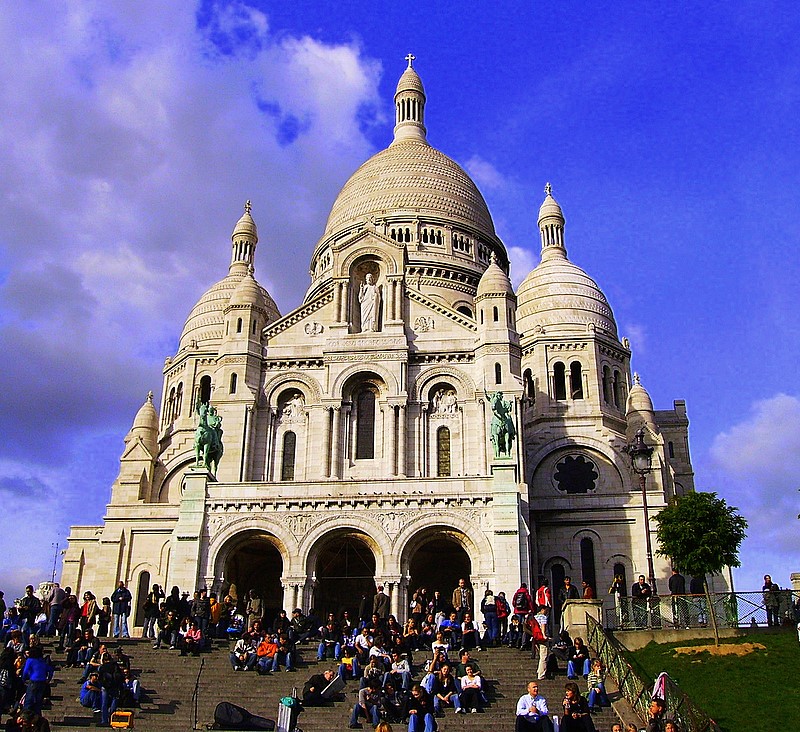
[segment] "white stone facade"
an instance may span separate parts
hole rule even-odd
[[[542,261],[515,293],[508,278],[508,257],[482,196],[464,171],[425,141],[423,85],[410,65],[397,84],[395,141],[360,167],[341,191],[311,258],[311,284],[300,306],[283,316],[252,274],[258,234],[248,206],[234,229],[230,272],[208,290],[188,316],[177,353],[166,360],[159,414],[149,396],[129,433],[103,525],[72,528],[61,584],[105,594],[121,578],[129,583],[139,607],[150,583],[190,590],[203,584],[219,592],[229,584],[261,590],[268,608],[355,606],[378,582],[386,585],[395,615],[405,618],[409,591],[422,584],[449,595],[458,576],[467,573],[479,597],[485,587],[513,592],[522,580],[536,585],[540,576],[590,578],[603,598],[616,568],[625,570],[628,585],[646,569],[641,491],[623,449],[641,425],[655,454],[647,483],[651,513],[677,493],[693,489],[685,406],[656,412],[642,386],[631,384],[629,346],[618,338],[612,311],[598,286],[566,257],[563,216],[549,189],[541,209]],[[195,465],[196,403],[209,401],[223,418],[224,452],[216,476]],[[517,437],[510,456],[496,459],[489,440],[491,416],[488,395],[496,390],[512,402]],[[657,576],[666,580],[668,564],[657,558]]]

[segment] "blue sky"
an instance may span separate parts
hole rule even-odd
[[[393,89],[410,50],[426,87],[428,139],[468,169],[486,197],[498,231],[511,253],[515,283],[538,262],[536,215],[548,179],[565,212],[568,255],[599,282],[614,309],[620,332],[631,339],[634,366],[659,409],[686,398],[697,487],[716,491],[741,510],[751,524],[736,582],[740,589],[756,588],[765,571],[783,586],[799,568],[800,389],[794,372],[800,359],[798,320],[800,213],[800,16],[788,3],[640,4],[626,8],[563,3],[467,3],[145,2],[72,2],[56,7],[7,2],[0,19],[0,344],[6,357],[0,380],[0,498],[10,511],[1,540],[0,587],[13,596],[28,582],[50,577],[55,542],[63,547],[69,524],[100,522],[127,429],[147,390],[159,391],[164,358],[174,352],[184,318],[201,293],[226,272],[230,232],[248,197],[261,235],[255,273],[285,312],[298,304],[308,283],[307,264],[336,193],[358,164],[391,141]]]

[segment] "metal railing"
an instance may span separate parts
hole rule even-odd
[[[619,598],[614,607],[604,609],[604,627],[616,630],[686,628],[711,627],[711,612],[719,628],[761,627],[773,624],[773,619],[777,617],[777,624],[795,626],[800,620],[800,593],[790,590],[782,590],[765,599],[765,592],[714,593],[710,595],[710,604],[705,595],[666,595],[643,600],[626,597]]]
[[[645,671],[625,654],[624,649],[618,641],[604,631],[601,625],[591,616],[587,615],[587,642],[595,651],[604,664],[608,673],[618,685],[620,692],[631,705],[639,717],[645,722],[648,717],[648,708],[652,695],[654,681],[649,680]],[[719,727],[706,713],[691,700],[669,676],[665,675],[663,691],[668,715],[679,723],[681,729],[687,732],[719,732]]]

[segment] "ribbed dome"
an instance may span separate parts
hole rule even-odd
[[[243,279],[250,276],[245,272],[234,271],[207,290],[191,311],[185,323],[180,340],[180,348],[188,347],[192,340],[199,346],[210,341],[220,341],[224,333],[224,312],[229,303],[234,292]],[[268,316],[268,323],[280,317],[277,307],[267,291],[256,283],[264,299],[265,306]]]
[[[507,275],[497,263],[496,258],[492,255],[492,261],[481,277],[477,290],[476,297],[480,297],[489,294],[507,294],[514,296],[513,287]]]
[[[241,305],[250,305],[264,309],[268,309],[267,301],[265,297],[265,290],[258,284],[250,273],[241,279],[231,295],[228,306]]]
[[[564,216],[561,207],[553,197],[549,189],[549,183],[548,185],[547,194],[539,210],[538,221],[540,224],[544,219],[553,217],[560,219],[562,224],[564,223]]]
[[[646,389],[641,385],[638,374],[634,374],[634,383],[629,392],[627,400],[626,413],[637,412],[645,412],[650,413],[654,412],[653,404],[650,396]]]
[[[448,157],[425,142],[416,140],[397,141],[362,164],[345,184],[334,203],[326,225],[325,236],[340,231],[371,216],[426,215],[450,219],[476,228],[494,239],[494,226],[485,201],[474,183],[462,168]]]
[[[250,201],[248,201],[245,206],[245,211],[235,226],[232,235],[232,239],[242,235],[257,243],[258,239],[257,228],[250,212]]]
[[[138,430],[145,430],[158,431],[158,417],[153,402],[153,395],[150,391],[146,400],[142,406],[138,411],[132,425],[131,431]]]
[[[415,91],[424,95],[424,88],[421,79],[415,70],[409,66],[401,76],[398,82],[395,94],[406,91]]]
[[[565,326],[584,330],[590,324],[617,337],[617,329],[612,310],[600,288],[582,269],[565,258],[559,257],[541,262],[524,280],[518,289],[518,329],[520,333],[531,334],[538,325],[542,327]]]

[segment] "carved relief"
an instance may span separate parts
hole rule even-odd
[[[437,416],[449,416],[457,414],[458,410],[458,403],[455,390],[451,389],[439,388],[433,395],[431,401],[432,411],[432,415]]]
[[[415,319],[413,327],[414,331],[422,333],[427,332],[433,329],[435,325],[433,317],[420,316]]]
[[[280,420],[281,424],[301,423],[305,421],[305,402],[303,394],[298,391],[291,394],[282,406],[280,414]]]
[[[306,334],[312,337],[320,334],[323,332],[324,328],[322,324],[318,322],[305,323],[304,330]]]
[[[410,517],[408,512],[389,512],[385,513],[370,514],[370,517],[377,519],[388,535],[393,538],[398,535],[409,521]]]
[[[283,515],[281,518],[283,524],[292,535],[299,539],[306,535],[313,526],[325,518],[317,514],[302,513],[300,514],[293,514]]]

